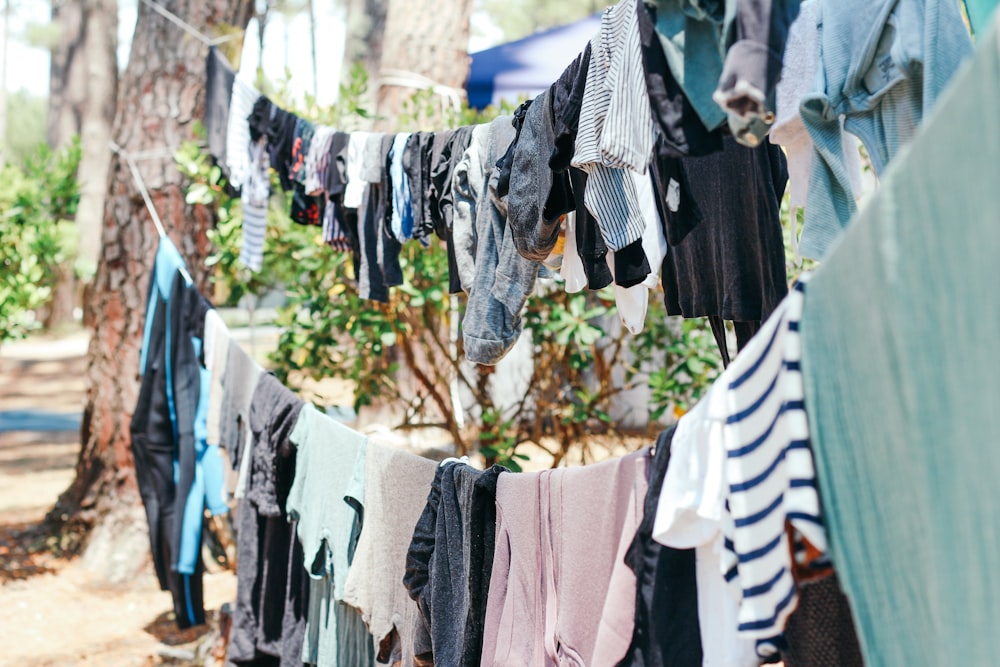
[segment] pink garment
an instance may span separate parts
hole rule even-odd
[[[623,559],[641,520],[647,485],[646,472],[648,449],[587,467],[499,476],[497,490],[497,539],[487,608],[482,667],[521,667],[532,665],[579,667],[612,667],[625,655],[633,633],[636,578]]]

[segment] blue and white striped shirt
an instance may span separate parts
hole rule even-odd
[[[797,602],[797,589],[793,577],[792,550],[785,523],[824,554],[828,544],[822,518],[804,400],[799,329],[805,285],[800,281],[719,380],[716,387],[724,392],[724,415],[715,415],[722,420],[725,448],[726,512],[723,519],[725,553],[722,562],[725,578],[738,587],[741,596],[738,631],[742,636],[757,640],[759,654],[766,657],[777,650],[774,641],[781,633]]]

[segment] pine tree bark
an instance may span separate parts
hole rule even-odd
[[[101,235],[101,256],[86,319],[93,323],[88,358],[88,390],[81,432],[82,444],[74,481],[52,513],[58,521],[74,520],[85,528],[91,528],[84,560],[102,568],[106,579],[126,578],[147,561],[148,549],[130,445],[129,425],[138,393],[138,365],[148,283],[159,238],[125,160],[115,155],[111,161]],[[141,2],[128,66],[120,83],[113,134],[116,143],[131,154],[147,153],[137,164],[153,203],[173,241],[185,258],[193,279],[204,288],[207,276],[205,261],[210,246],[205,232],[214,222],[214,211],[185,203],[185,181],[170,157],[182,141],[195,138],[195,124],[204,114],[206,45],[181,29]],[[245,28],[252,12],[252,0],[158,0],[163,6],[206,35],[214,34],[213,27],[224,24]]]
[[[341,80],[349,81],[351,69],[355,63],[360,63],[368,73],[371,81],[375,81],[381,64],[383,41],[386,25],[386,12],[390,0],[348,0],[346,15],[346,40]]]
[[[115,114],[118,72],[116,56],[117,40],[117,0],[54,0],[52,4],[52,20],[59,32],[51,53],[49,110],[47,132],[48,144],[55,149],[63,148],[78,134],[81,142],[81,160],[78,168],[80,196],[76,217],[79,237],[78,254],[86,266],[96,267],[100,248],[100,234],[111,154],[108,145]],[[45,326],[50,329],[72,322],[74,309],[79,305],[77,283],[72,261],[58,268],[59,280],[44,318]]]
[[[467,79],[470,63],[468,54],[469,22],[473,4],[472,0],[389,0],[385,30],[381,47],[381,68],[375,80],[378,84],[376,111],[388,131],[394,130],[397,124],[395,119],[403,109],[403,104],[415,91],[427,87],[418,82],[421,77],[428,79],[436,84],[461,91]],[[412,85],[403,84],[382,75],[394,70],[416,76]]]

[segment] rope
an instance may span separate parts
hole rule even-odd
[[[423,75],[410,71],[394,69],[384,69],[379,74],[379,86],[385,85],[411,88],[421,90],[429,90],[451,102],[453,108],[458,112],[461,108],[461,103],[464,91],[460,89],[441,84]]]
[[[211,47],[241,37],[241,35],[237,34],[224,35],[219,37],[213,38],[209,37],[187,22],[161,5],[151,0],[141,0],[141,2],[200,41],[207,46]]]
[[[111,150],[125,160],[129,168],[135,184],[141,195],[151,218],[161,239],[167,238],[167,233],[160,217],[151,199],[148,189],[142,176],[138,169],[135,159],[130,153],[113,141],[109,141],[109,146]],[[178,269],[189,284],[193,282],[191,277],[183,266]]]
[[[131,154],[116,143],[112,141],[109,144],[112,151],[117,154],[125,160],[129,168],[135,184],[141,195],[154,224],[160,236],[163,237],[167,236],[164,226],[152,201],[145,183],[139,171],[135,160]]]

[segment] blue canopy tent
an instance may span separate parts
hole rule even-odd
[[[538,33],[525,38],[471,54],[472,61],[467,88],[468,100],[471,107],[480,109],[503,100],[516,101],[523,96],[534,96],[545,90],[552,84],[599,30],[601,13],[597,13],[577,22]]]

